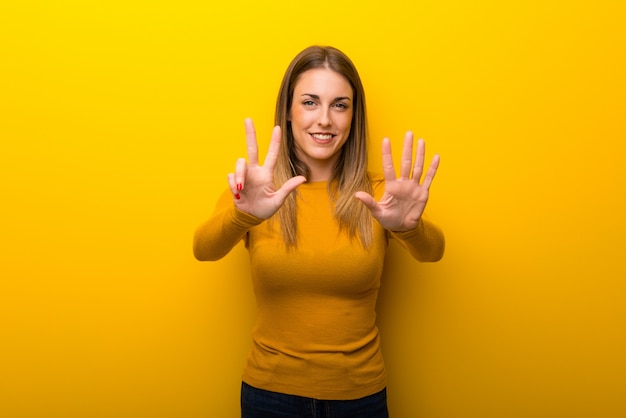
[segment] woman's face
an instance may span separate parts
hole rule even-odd
[[[314,178],[328,179],[333,166],[339,157],[341,148],[348,138],[350,132],[353,113],[353,91],[347,79],[335,71],[325,68],[319,68],[306,71],[300,75],[295,85],[289,117],[294,138],[296,155],[311,169],[311,173]]]

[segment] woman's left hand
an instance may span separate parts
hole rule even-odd
[[[354,195],[368,207],[375,219],[387,230],[398,232],[408,231],[417,227],[426,206],[429,196],[429,189],[437,171],[439,163],[439,155],[434,156],[427,172],[422,181],[425,155],[425,145],[423,140],[418,140],[413,171],[411,176],[413,140],[412,132],[407,132],[405,136],[400,173],[400,177],[397,179],[391,152],[391,145],[389,139],[385,138],[382,145],[382,154],[383,170],[385,181],[385,192],[378,203],[371,195],[365,192],[358,192]]]

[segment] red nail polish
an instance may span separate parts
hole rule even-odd
[[[235,198],[238,200],[240,200],[240,196],[237,192],[237,194],[235,194]]]
[[[236,188],[239,192],[240,191],[243,189],[243,185],[240,183],[239,182],[236,186]]]

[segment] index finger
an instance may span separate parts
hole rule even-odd
[[[258,165],[258,146],[257,144],[255,127],[251,118],[246,118],[245,121],[246,139],[248,159],[249,165]]]

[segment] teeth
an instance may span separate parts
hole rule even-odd
[[[332,135],[328,134],[312,134],[313,137],[320,140],[328,140],[332,138]]]

